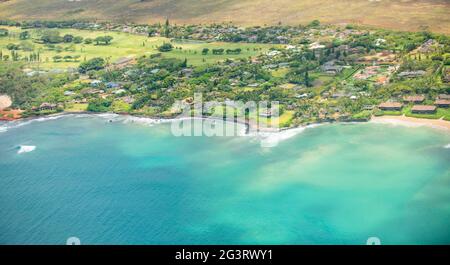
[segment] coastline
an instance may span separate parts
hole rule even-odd
[[[200,119],[217,121],[232,122],[237,124],[246,126],[246,135],[251,134],[270,134],[285,133],[292,130],[301,130],[325,124],[342,123],[342,124],[351,123],[371,123],[384,124],[399,125],[411,127],[426,127],[448,132],[450,132],[450,122],[442,119],[428,119],[403,116],[372,116],[370,120],[346,121],[326,121],[300,125],[276,129],[272,128],[259,128],[259,130],[255,130],[253,122],[247,123],[238,120],[232,121],[223,120],[218,118],[206,116],[200,117],[192,117],[195,119]],[[42,121],[50,119],[56,119],[67,116],[74,115],[83,115],[102,116],[109,117],[109,115],[117,116],[126,117],[133,119],[147,119],[146,123],[153,124],[166,123],[178,120],[186,119],[189,117],[173,118],[166,118],[146,116],[142,116],[129,114],[108,112],[102,113],[84,111],[82,112],[63,112],[41,116],[35,116],[11,120],[3,120],[5,126],[10,123],[19,122],[21,126],[33,121]]]
[[[450,122],[442,119],[429,119],[409,117],[403,115],[401,116],[377,116],[379,117],[373,116],[369,122],[374,123],[387,124],[398,125],[402,125],[412,127],[423,127],[423,126],[431,128],[445,131],[450,132]]]

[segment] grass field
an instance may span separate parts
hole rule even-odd
[[[450,109],[448,108],[438,108],[435,114],[415,114],[411,112],[411,106],[408,106],[402,110],[403,114],[408,117],[420,118],[431,119],[438,119],[443,118],[446,120],[450,120]]]
[[[10,30],[10,36],[0,38],[0,48],[4,55],[10,55],[10,51],[7,50],[6,46],[11,43],[18,44],[25,42],[33,46],[35,52],[39,51],[42,63],[30,63],[29,67],[45,69],[55,68],[62,69],[70,67],[76,67],[81,62],[54,62],[52,58],[56,55],[62,56],[71,55],[80,55],[80,61],[87,60],[96,57],[102,57],[112,62],[122,57],[131,56],[136,57],[158,53],[157,47],[171,40],[161,37],[155,37],[149,38],[145,36],[119,32],[91,31],[85,30],[68,29],[58,30],[61,36],[68,34],[85,38],[93,38],[108,35],[114,38],[111,44],[107,46],[90,44],[83,44],[63,43],[54,45],[60,48],[60,51],[55,50],[51,50],[43,44],[35,43],[31,40],[22,41],[17,37],[22,30],[16,27],[1,27]],[[173,46],[182,49],[175,49],[163,55],[173,58],[187,59],[189,65],[198,65],[208,63],[212,63],[230,58],[243,58],[257,55],[268,50],[276,45],[264,44],[239,44],[216,42],[208,43],[204,42],[188,43],[182,43],[172,42]],[[241,48],[242,52],[238,55],[214,55],[210,53],[207,55],[202,55],[203,48],[209,48],[210,50],[216,48],[230,49]],[[31,33],[32,39],[39,39],[39,30],[28,30]],[[19,54],[27,56],[32,52],[19,50]]]
[[[328,23],[352,23],[404,30],[419,30],[425,27],[437,32],[450,33],[450,2],[446,0],[303,0],[219,0],[155,0],[149,1],[127,0],[85,0],[79,1],[57,0],[11,0],[9,1],[0,1],[0,19],[32,20],[37,19],[55,20],[70,19],[111,20],[122,22],[139,22],[143,23],[164,21],[167,17],[174,22],[182,24],[195,23],[231,22],[243,25],[259,25],[281,23],[295,25],[302,23],[307,23],[315,19]]]

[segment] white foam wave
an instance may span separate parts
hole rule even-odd
[[[36,146],[31,146],[21,145],[19,148],[18,152],[17,153],[19,154],[31,152],[35,150],[36,148]]]
[[[122,115],[111,113],[93,114],[87,113],[75,114],[73,113],[69,114],[65,113],[60,113],[62,114],[59,114],[48,116],[30,119],[28,120],[20,120],[7,122],[4,126],[0,126],[0,132],[5,132],[9,130],[10,129],[18,128],[24,126],[37,122],[44,122],[48,121],[55,120],[67,117],[81,118],[96,117],[104,119],[112,120],[116,120],[122,117],[120,116]]]
[[[49,116],[38,118],[22,121],[12,121],[7,123],[6,125],[2,126],[3,127],[3,131],[7,131],[7,130],[24,126],[36,122],[42,122],[59,119],[68,115],[65,115],[60,114],[58,115]],[[1,132],[1,128],[0,130]]]
[[[276,132],[263,132],[257,133],[257,137],[259,137],[261,142],[261,146],[271,148],[269,147],[274,147],[280,143],[281,142],[289,139],[299,134],[304,132],[307,129],[314,128],[319,126],[322,124],[311,124],[313,125],[309,125],[295,128],[287,129],[282,131]]]
[[[450,144],[446,144],[448,145],[444,146],[444,148],[449,149],[450,149]]]
[[[129,116],[130,117],[126,117],[123,121],[124,124],[135,123],[150,126],[161,123],[161,121],[160,119],[156,119],[143,117],[139,117]]]
[[[94,116],[107,119],[114,119],[119,117],[120,116],[119,114],[111,113],[101,113],[99,114],[87,114],[89,117],[90,115]]]

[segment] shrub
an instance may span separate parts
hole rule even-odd
[[[169,43],[165,43],[159,47],[158,48],[159,51],[162,52],[168,52],[172,50],[173,49],[173,45]]]

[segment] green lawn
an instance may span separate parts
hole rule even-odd
[[[276,77],[281,78],[285,77],[288,72],[289,72],[289,68],[280,68],[271,72],[272,74],[272,76]]]
[[[411,112],[411,106],[407,106],[409,107],[405,107],[402,111],[405,116],[410,117],[418,118],[433,119],[437,119],[444,118],[444,120],[450,120],[450,109],[448,108],[438,108],[435,114],[415,114]]]
[[[39,51],[42,62],[38,64],[37,62],[29,63],[29,68],[53,69],[51,68],[64,69],[70,67],[77,67],[80,62],[54,62],[52,58],[56,55],[63,56],[70,55],[72,56],[77,55],[81,57],[79,61],[88,60],[95,57],[102,57],[112,62],[122,57],[131,56],[136,57],[158,53],[157,47],[171,40],[161,37],[153,37],[149,38],[145,36],[131,34],[119,32],[99,31],[94,31],[70,29],[58,29],[61,36],[68,34],[94,39],[99,36],[103,36],[108,35],[114,38],[111,44],[107,46],[91,44],[79,44],[65,43],[55,44],[59,51],[50,49],[42,44],[36,43],[31,40],[39,38],[39,29],[32,29],[28,30],[31,34],[31,39],[24,41],[20,40],[18,36],[22,29],[15,27],[1,27],[6,28],[10,31],[10,36],[0,38],[0,48],[5,56],[12,54],[6,47],[9,43],[18,44],[25,42],[33,47],[33,51],[27,51],[19,50],[19,55],[26,56],[33,52],[37,53]],[[229,43],[215,42],[179,42],[173,41],[173,47],[179,48],[163,54],[168,57],[183,59],[187,59],[189,65],[198,65],[208,63],[213,63],[230,58],[245,58],[257,55],[268,50],[277,45],[265,44]],[[211,50],[216,48],[231,49],[241,48],[242,52],[237,55],[229,55],[225,53],[221,55],[214,55],[210,52],[206,55],[202,55],[202,51],[205,47]]]
[[[402,111],[382,111],[380,110],[374,113],[375,116],[385,116],[383,115],[390,116],[401,116],[403,114]]]
[[[65,109],[64,110],[64,111],[69,112],[82,112],[87,111],[88,104],[86,103],[74,103],[70,104],[67,104]]]

